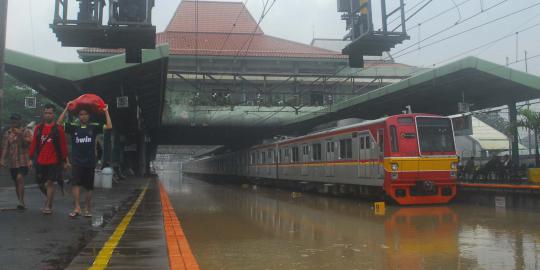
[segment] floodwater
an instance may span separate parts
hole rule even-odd
[[[185,177],[180,181],[166,182],[172,202],[195,255],[202,269],[431,269],[540,269],[540,214],[536,212],[465,205],[414,207],[389,206],[384,213],[377,215],[374,211],[372,203],[365,201],[308,194],[301,194],[277,189],[235,185],[217,185]]]

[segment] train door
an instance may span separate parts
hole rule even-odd
[[[335,158],[335,143],[332,141],[327,141],[326,144],[326,148],[325,167],[325,175],[329,177],[334,176],[335,170],[334,164]]]
[[[286,147],[282,149],[283,153],[283,159],[282,159],[280,168],[284,176],[288,174],[288,169],[291,162],[290,151],[288,147]]]
[[[358,139],[358,160],[357,173],[357,177],[363,178],[366,177],[366,169],[365,162],[366,158],[365,149],[365,135],[361,135],[357,137]]]
[[[309,155],[309,147],[307,144],[303,144],[305,145],[302,145],[302,160],[301,173],[303,176],[307,176],[308,174],[308,164],[310,160]]]
[[[267,175],[271,175],[274,167],[274,161],[275,163],[274,157],[274,153],[273,149],[269,149],[268,152],[268,165],[266,166],[267,172],[266,170]]]
[[[377,155],[377,165],[376,163],[377,169],[377,177],[380,178],[384,178],[384,152],[385,146],[384,133],[384,129],[379,129],[377,133],[378,140]]]
[[[374,173],[373,158],[374,160],[373,153],[373,141],[370,135],[370,133],[368,133],[364,138],[364,147],[363,151],[364,155],[364,163],[363,163],[365,170],[365,177],[368,178],[372,178],[374,177]]]
[[[262,157],[263,153],[257,151],[256,153],[257,159],[255,168],[255,172],[256,176],[259,176],[260,167],[262,163]]]

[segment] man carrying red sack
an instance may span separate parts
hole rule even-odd
[[[63,128],[54,122],[55,114],[55,109],[53,105],[48,104],[44,106],[43,117],[43,122],[35,127],[34,135],[32,141],[29,152],[31,158],[36,157],[36,177],[39,187],[46,196],[46,202],[45,206],[42,210],[42,214],[52,214],[52,209],[55,189],[54,182],[62,181],[62,171],[67,164],[66,162],[67,152],[67,146]]]
[[[102,134],[104,130],[102,125],[94,124],[90,123],[90,111],[96,111],[95,106],[86,104],[76,104],[76,101],[70,101],[67,105],[64,111],[58,119],[57,124],[61,124],[64,120],[65,116],[70,109],[78,114],[79,124],[65,123],[65,132],[71,135],[72,147],[72,151],[70,160],[72,167],[73,186],[72,191],[74,199],[74,210],[68,215],[73,218],[81,215],[80,198],[80,187],[86,188],[85,205],[84,217],[91,217],[91,207],[92,193],[94,185],[94,173],[96,162],[96,138],[98,134]],[[106,104],[102,110],[105,113],[106,123],[105,129],[112,129],[112,122],[108,111],[108,107]]]

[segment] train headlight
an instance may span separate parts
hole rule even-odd
[[[397,171],[399,169],[399,165],[396,163],[392,163],[391,166],[392,171]]]
[[[456,170],[457,169],[457,165],[459,165],[455,162],[452,162],[451,164],[451,168],[452,170]]]

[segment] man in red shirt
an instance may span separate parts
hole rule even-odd
[[[46,189],[46,205],[42,210],[43,214],[52,214],[52,208],[55,188],[53,183],[61,180],[63,168],[69,164],[66,163],[67,151],[67,146],[63,128],[55,123],[55,109],[53,105],[49,104],[44,106],[43,117],[43,122],[36,126],[29,152],[31,158],[36,158],[36,179],[41,187],[47,184]]]

